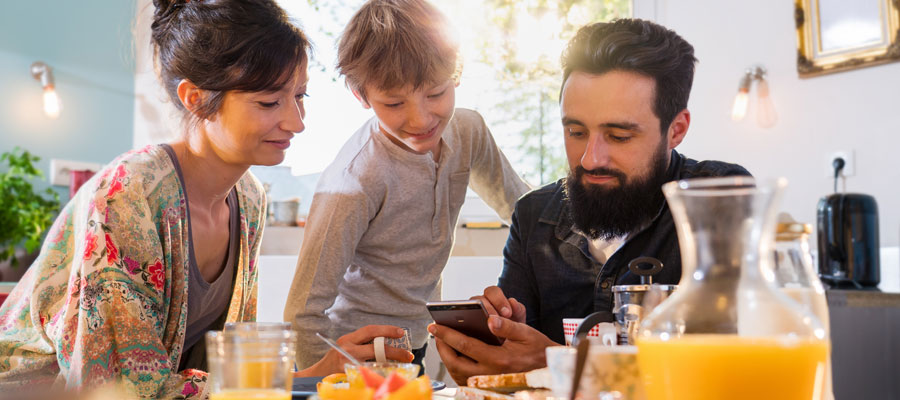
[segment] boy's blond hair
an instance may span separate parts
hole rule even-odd
[[[388,90],[411,85],[413,89],[419,89],[428,84],[438,83],[448,79],[458,79],[461,68],[458,52],[458,43],[451,32],[448,20],[437,8],[423,0],[369,0],[355,13],[341,35],[338,47],[337,69],[345,78],[347,86],[366,100],[365,87],[370,85],[380,90]]]

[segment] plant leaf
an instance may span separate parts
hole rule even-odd
[[[41,242],[39,240],[31,239],[30,239],[25,242],[25,248],[27,253],[31,253],[33,252],[40,247]]]

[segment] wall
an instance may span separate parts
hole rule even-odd
[[[689,107],[693,118],[689,134],[679,150],[692,158],[725,160],[742,164],[758,177],[786,176],[790,182],[782,208],[800,221],[815,223],[815,211],[818,198],[832,192],[832,179],[825,177],[826,156],[835,150],[854,150],[856,175],[846,179],[846,191],[867,193],[875,197],[879,205],[881,246],[897,246],[900,227],[900,169],[896,164],[900,142],[900,62],[806,79],[798,78],[796,70],[796,40],[793,1],[763,0],[747,2],[687,0],[655,0],[655,9],[641,8],[642,16],[652,18],[677,32],[694,45],[699,62]],[[730,120],[730,110],[740,76],[747,67],[758,63],[768,68],[771,93],[780,119],[772,129],[763,129],[756,126],[752,107],[743,123]]]
[[[900,118],[896,96],[900,89],[900,62],[800,80],[796,72],[796,38],[793,15],[793,1],[763,0],[752,2],[712,2],[696,0],[635,0],[635,16],[654,19],[678,32],[695,46],[699,62],[690,105],[693,119],[689,135],[678,150],[695,159],[719,159],[742,164],[759,178],[785,176],[791,182],[781,207],[799,221],[815,223],[815,209],[818,198],[832,192],[832,180],[825,176],[828,154],[838,150],[854,150],[856,175],[845,180],[846,191],[867,193],[875,196],[880,206],[881,246],[900,245],[900,210],[893,206],[900,204],[900,190],[890,183],[900,181],[900,169],[893,165],[893,149],[900,148]],[[773,129],[761,129],[755,123],[753,105],[745,121],[739,123],[730,120],[730,109],[740,76],[747,67],[759,63],[766,67],[779,120]],[[138,92],[146,88],[135,104],[135,146],[160,140],[171,134],[172,118],[160,103],[162,94],[157,91],[150,66],[138,64]],[[150,0],[138,0],[138,11],[146,7]],[[139,24],[138,44],[146,42],[140,36]]]
[[[152,22],[155,9],[151,0],[135,0],[134,14],[129,18],[134,18],[135,72],[132,77],[134,86],[135,98],[133,104],[133,146],[137,147],[169,141],[181,133],[181,115],[173,106],[158,80],[153,63],[150,26]]]
[[[53,158],[100,163],[106,163],[119,154],[131,148],[134,81],[130,26],[134,13],[133,1],[97,1],[92,0],[80,2],[56,1],[50,3],[35,1],[5,1],[0,16],[0,128],[0,153],[19,145],[43,158],[39,165],[48,177],[49,160]],[[42,60],[54,69],[57,91],[63,106],[61,116],[54,121],[42,113],[42,93],[40,85],[29,73],[31,62]],[[63,195],[62,200],[67,201],[67,188],[58,188]]]

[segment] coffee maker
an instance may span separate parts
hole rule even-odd
[[[875,288],[880,282],[880,253],[877,203],[871,195],[852,193],[835,193],[820,199],[817,209],[818,256],[818,272],[821,279],[832,287],[851,288]],[[837,159],[835,165],[835,181],[843,166],[843,159]]]

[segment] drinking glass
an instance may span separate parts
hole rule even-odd
[[[225,330],[208,332],[206,337],[209,372],[209,384],[210,399],[216,400],[258,399],[269,400],[290,400],[295,355],[296,333],[288,328],[250,323],[226,326]]]

